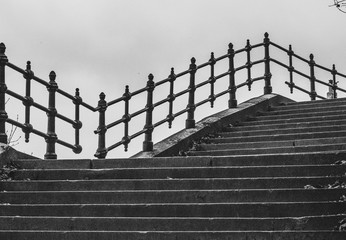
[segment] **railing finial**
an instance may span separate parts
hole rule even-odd
[[[5,45],[2,41],[0,44],[0,55],[5,55],[6,46]]]
[[[228,45],[229,49],[232,49],[233,51],[233,43],[229,43]]]
[[[51,84],[57,83],[55,82],[56,78],[56,73],[53,71],[51,71],[49,75],[50,83]]]

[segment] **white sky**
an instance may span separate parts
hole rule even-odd
[[[175,67],[177,72],[188,69],[190,57],[196,57],[198,64],[207,61],[212,50],[217,57],[226,53],[228,43],[232,42],[236,49],[244,47],[247,39],[254,43],[262,42],[264,32],[269,32],[271,40],[286,47],[291,43],[296,53],[307,58],[310,53],[314,53],[316,62],[329,67],[334,63],[340,72],[346,72],[346,32],[344,28],[346,16],[335,8],[327,7],[334,2],[330,0],[217,0],[87,0],[61,0],[57,1],[47,0],[1,0],[0,29],[0,41],[6,44],[9,61],[24,68],[27,60],[32,60],[32,68],[36,75],[46,79],[51,70],[56,71],[59,87],[73,94],[76,87],[80,88],[83,99],[93,106],[97,106],[98,94],[102,91],[106,92],[108,101],[121,96],[124,91],[124,86],[129,84],[132,91],[145,86],[148,74],[153,72],[156,81],[168,76],[171,67]],[[22,141],[15,148],[41,157],[44,153],[44,141],[38,139],[39,143],[26,144]],[[85,151],[81,156],[91,158],[96,148],[97,137],[93,135],[83,142]],[[19,76],[7,81],[14,85],[24,89],[24,80]],[[62,157],[75,157],[71,151],[61,148],[57,154]],[[89,125],[84,125],[83,131],[93,131],[97,126],[93,119]],[[288,89],[274,89],[274,92],[288,95]],[[23,109],[13,108],[22,119],[24,114]],[[140,150],[140,143],[130,151],[130,155]],[[109,156],[124,156],[121,148],[120,152]],[[256,96],[256,92],[247,96],[251,97]],[[279,80],[274,75],[272,81]],[[165,135],[160,131],[160,138]],[[36,101],[41,98],[33,96]],[[262,86],[257,94],[261,94]],[[221,110],[227,105],[222,105]]]

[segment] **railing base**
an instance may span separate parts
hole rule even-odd
[[[186,125],[186,129],[193,128],[195,128],[195,120],[187,119],[186,122],[185,127]]]
[[[153,151],[153,142],[151,141],[147,141],[143,142],[143,151],[145,152],[149,151]]]

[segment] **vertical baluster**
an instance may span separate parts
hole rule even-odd
[[[76,88],[75,93],[75,98],[73,101],[73,102],[75,105],[75,119],[73,127],[74,127],[75,131],[75,148],[73,149],[74,153],[76,153],[77,154],[82,152],[82,148],[80,144],[80,130],[82,127],[82,123],[80,120],[80,105],[82,101],[82,99],[80,96],[79,90],[80,89]]]
[[[229,108],[235,108],[237,107],[236,92],[235,77],[234,60],[235,52],[233,48],[233,44],[231,43],[229,43],[228,48],[229,67],[229,99],[228,104]]]
[[[56,101],[55,100],[55,94],[58,87],[57,83],[55,82],[56,76],[55,72],[51,71],[49,75],[49,80],[50,78],[49,84],[47,87],[48,93],[49,91],[48,110],[47,114],[48,118],[47,135],[46,141],[47,145],[46,149],[46,153],[44,156],[45,159],[56,159],[57,157],[56,153],[55,152],[55,146],[57,139],[57,135],[55,132],[55,120],[57,112],[55,105]]]
[[[337,85],[336,77],[337,71],[334,63],[333,66],[332,71],[333,79],[333,83],[332,81],[333,87],[333,98],[337,99],[335,98],[337,98],[337,93],[336,91]]]
[[[129,123],[131,119],[129,112],[129,100],[131,99],[131,95],[129,91],[129,87],[127,84],[125,87],[125,93],[123,94],[125,103],[125,112],[123,117],[124,123],[124,133],[123,142],[125,150],[126,152],[128,149],[128,144],[130,143],[129,132]]]
[[[105,99],[106,96],[102,91],[99,96],[100,100],[98,101],[98,105],[97,109],[99,113],[99,125],[97,131],[94,132],[97,133],[98,133],[98,148],[94,156],[100,159],[101,158],[105,158],[108,152],[106,146],[105,133],[106,135],[107,128],[105,124],[105,113],[107,109],[107,103]]]
[[[294,69],[293,64],[293,57],[292,59],[294,52],[292,49],[292,47],[293,46],[289,45],[289,49],[288,53],[289,57],[289,67],[288,69],[290,77],[290,85],[289,83],[290,91],[291,95],[293,92],[294,87],[293,78],[293,73]]]
[[[210,95],[209,97],[211,105],[211,108],[213,108],[215,99],[214,89],[214,85],[216,80],[215,79],[214,69],[216,61],[214,55],[213,51],[211,54],[211,59],[210,57],[209,63],[211,67],[211,75],[209,79],[210,83]]]
[[[196,59],[194,58],[192,58],[189,70],[190,70],[190,75],[189,94],[189,98],[187,108],[188,109],[187,114],[186,125],[186,129],[193,128],[195,127],[194,113],[195,109],[195,75],[197,68],[196,64]]]
[[[247,82],[249,92],[250,90],[251,92],[251,86],[253,82],[252,80],[251,73],[252,62],[251,61],[251,53],[252,47],[250,43],[250,41],[248,38],[246,46],[245,49],[246,47],[247,57],[247,61],[246,65],[248,78],[246,82]]]
[[[27,61],[26,72],[26,74],[24,74],[24,78],[26,79],[26,94],[25,99],[23,102],[23,103],[25,106],[25,121],[24,125],[25,127],[23,130],[25,134],[25,142],[29,142],[29,135],[32,130],[33,130],[33,126],[30,123],[30,107],[32,106],[33,102],[33,100],[31,96],[31,80],[34,74],[32,70],[31,69],[31,62],[29,61]]]
[[[269,47],[270,43],[269,34],[267,33],[265,33],[264,43],[265,51],[265,75],[264,73],[265,81],[264,94],[268,94],[272,93],[271,79],[272,75],[270,69],[270,60]]]
[[[237,107],[236,92],[235,77],[234,60],[235,52],[233,48],[233,44],[231,43],[229,43],[228,48],[229,67],[229,99],[228,104],[229,108],[235,108]]]
[[[173,112],[173,103],[175,99],[174,90],[174,82],[176,78],[176,76],[174,72],[174,68],[171,68],[171,72],[169,76],[170,88],[170,92],[168,96],[169,106],[169,113],[167,117],[168,121],[169,128],[173,127],[172,126],[172,123],[174,119]]]
[[[0,142],[3,143],[7,144],[7,139],[6,128],[5,124],[8,117],[7,113],[5,109],[6,100],[5,99],[5,94],[7,90],[7,87],[5,81],[5,67],[8,60],[7,56],[5,54],[6,47],[4,43],[0,43]]]
[[[153,91],[155,87],[154,80],[153,82],[154,76],[151,74],[149,74],[147,84],[147,96],[146,115],[146,123],[144,127],[145,131],[145,139],[143,143],[143,151],[152,151],[153,149],[152,134],[153,130],[152,117],[153,119],[152,113],[154,108],[153,105]]]
[[[315,78],[316,80],[315,76],[314,67],[315,66],[314,55],[312,54],[310,54],[310,59],[309,63],[310,69],[310,96],[312,101],[317,99],[316,98],[317,94],[315,88]]]

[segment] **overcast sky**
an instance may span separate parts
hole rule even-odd
[[[196,57],[198,64],[207,61],[212,50],[218,56],[227,52],[227,46],[231,41],[236,49],[244,47],[248,38],[254,43],[262,42],[264,32],[269,32],[271,40],[286,47],[291,44],[297,54],[307,57],[313,52],[317,62],[328,67],[335,63],[340,72],[346,72],[346,33],[345,29],[346,15],[328,5],[332,4],[333,0],[212,0],[58,0],[1,0],[0,26],[0,41],[6,44],[9,61],[24,68],[27,60],[31,60],[35,74],[46,79],[50,71],[54,70],[58,75],[57,80],[59,87],[73,94],[76,87],[80,88],[83,99],[96,107],[99,92],[104,91],[109,100],[121,96],[124,91],[124,86],[128,84],[132,90],[144,87],[149,73],[153,73],[156,81],[167,77],[171,67],[175,67],[179,72],[187,69],[190,57]],[[42,157],[44,140],[39,147],[22,142],[16,147],[20,150]],[[86,142],[84,157],[92,157],[97,139],[94,135],[93,139]],[[74,157],[70,150],[61,152],[63,157]],[[273,89],[281,94],[288,93],[287,89]],[[10,82],[24,81],[19,76]],[[18,110],[21,117],[25,113]],[[131,151],[136,152],[138,148]]]

